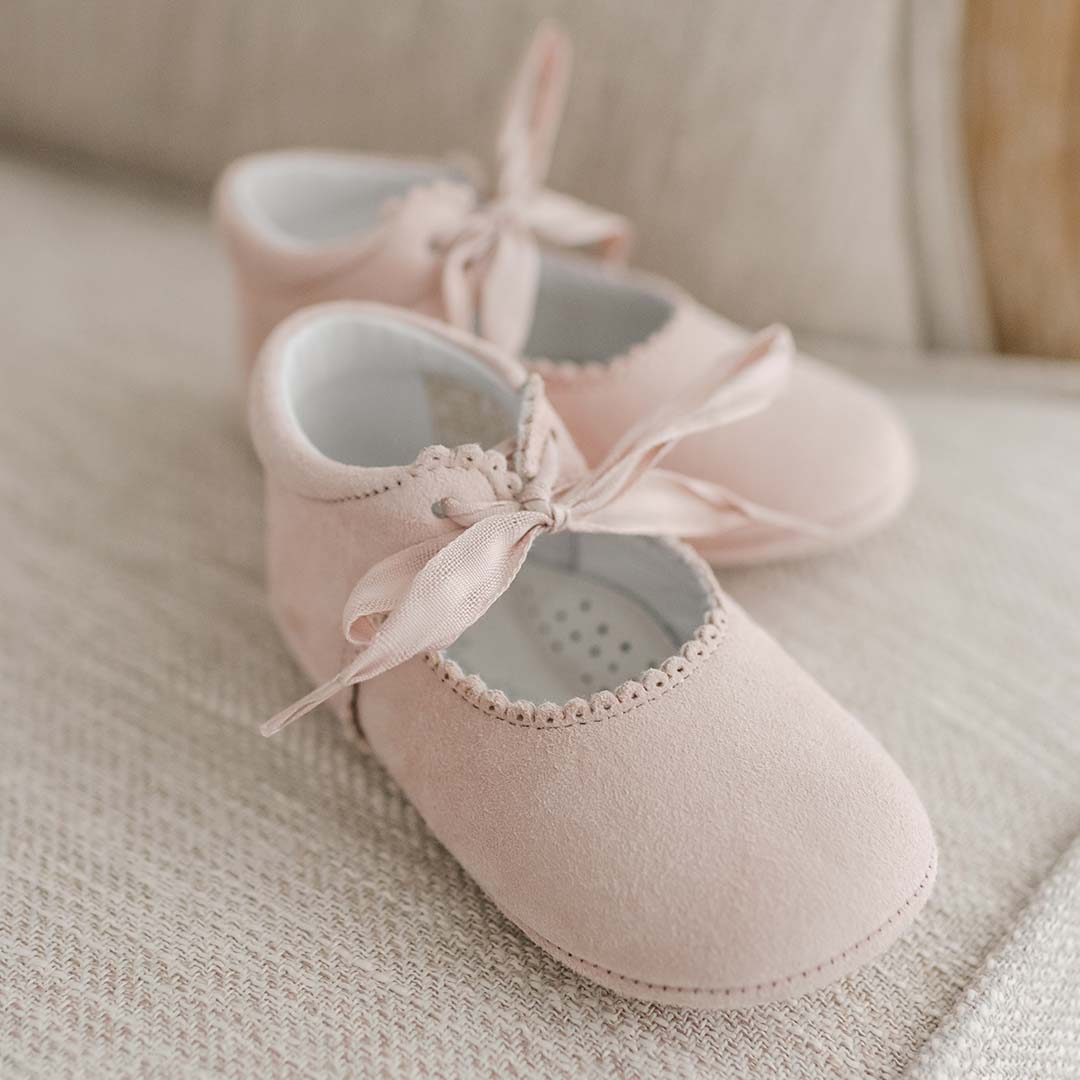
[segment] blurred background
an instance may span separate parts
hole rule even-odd
[[[551,184],[630,215],[640,226],[640,262],[676,277],[709,303],[749,325],[781,318],[803,331],[903,346],[1072,356],[1080,353],[1080,81],[1078,4],[1069,0],[832,0],[826,3],[722,0],[590,0],[586,3],[539,0],[399,0],[391,5],[339,0],[4,0],[0,56],[0,134],[9,141],[60,149],[206,188],[229,159],[251,149],[298,144],[431,153],[462,147],[487,159],[506,80],[538,18],[553,14],[575,36],[578,63]]]
[[[1080,1072],[1080,478],[1080,211],[1080,0],[107,0],[0,0],[0,387],[0,1033],[0,1075],[15,1077],[635,1076],[1073,1080]],[[727,316],[751,327],[782,319],[816,355],[855,369],[888,394],[912,430],[922,474],[909,511],[875,538],[824,558],[724,573],[721,582],[896,758],[929,808],[942,858],[938,886],[915,927],[878,962],[833,988],[770,1007],[712,1013],[636,1005],[579,981],[532,946],[473,887],[380,768],[329,722],[306,724],[267,744],[255,728],[298,691],[300,677],[270,620],[263,581],[261,477],[242,418],[230,277],[208,214],[210,187],[227,161],[252,149],[305,145],[416,155],[468,151],[488,165],[505,86],[540,18],[562,21],[576,42],[574,74],[550,185],[630,216],[639,230],[638,262],[669,275]]]

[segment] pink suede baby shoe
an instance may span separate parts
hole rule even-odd
[[[424,316],[372,305],[339,302],[292,315],[268,340],[251,384],[251,424],[266,476],[269,584],[275,615],[287,643],[318,688],[266,723],[268,735],[326,702],[353,722],[433,831],[504,913],[553,958],[594,982],[631,997],[709,1009],[791,997],[835,980],[885,950],[926,902],[935,873],[935,844],[925,812],[907,780],[881,747],[722,592],[706,564],[682,542],[655,537],[664,498],[681,514],[687,491],[678,475],[654,467],[677,439],[732,424],[770,407],[792,358],[787,332],[767,330],[625,431],[602,462],[590,471],[544,393],[542,380],[495,347]]]
[[[496,190],[485,200],[466,172],[449,164],[317,151],[267,153],[239,160],[226,171],[218,188],[218,215],[234,263],[248,362],[274,325],[294,309],[329,299],[375,300],[433,314],[523,356],[546,379],[547,393],[591,464],[600,462],[631,424],[718,364],[724,364],[747,335],[743,330],[699,305],[673,284],[619,266],[630,239],[626,220],[543,187],[569,74],[569,43],[561,32],[547,24],[538,32],[511,89],[499,144]],[[798,356],[787,386],[770,407],[741,422],[687,439],[670,455],[668,464],[727,502],[738,498],[749,511],[736,529],[694,541],[713,563],[738,563],[823,550],[865,535],[898,511],[913,483],[913,457],[906,433],[889,406],[873,390],[807,356]],[[592,248],[607,261],[555,250],[573,246]]]

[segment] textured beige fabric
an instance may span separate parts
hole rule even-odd
[[[207,184],[229,159],[252,148],[312,144],[405,153],[441,152],[461,146],[487,158],[505,83],[539,17],[552,14],[566,22],[577,42],[578,64],[552,182],[589,200],[629,214],[641,227],[640,259],[648,267],[674,274],[697,295],[742,322],[759,325],[781,318],[800,328],[887,342],[978,346],[989,338],[977,254],[969,226],[956,97],[961,0],[906,4],[898,0],[711,0],[507,0],[395,0],[326,0],[301,4],[288,0],[98,0],[6,0],[0,46],[0,130],[81,150],[112,160]]]
[[[991,956],[956,1010],[926,1046],[908,1075],[914,1080],[1012,1080],[1017,1077],[1037,1077],[1041,1080],[1068,1080],[1080,1073],[1080,843],[1074,843],[1037,894],[999,950]]]
[[[1058,371],[881,365],[878,375],[912,421],[925,473],[910,514],[887,534],[844,555],[722,577],[740,601],[886,742],[926,799],[942,847],[940,883],[923,918],[879,963],[834,988],[785,1004],[717,1015],[632,1004],[585,984],[549,960],[502,919],[422,826],[377,763],[354,752],[332,721],[305,724],[268,743],[254,734],[257,723],[304,689],[269,620],[262,583],[258,471],[239,415],[228,345],[225,274],[199,207],[6,159],[0,167],[5,246],[0,285],[5,411],[0,436],[0,1075],[6,1077],[295,1076],[485,1076],[894,1077],[915,1066],[917,1076],[1067,1077],[1080,1069],[1077,979],[1078,867],[1076,852],[1057,862],[1080,831],[1080,522],[1074,464],[1080,457],[1080,383]]]

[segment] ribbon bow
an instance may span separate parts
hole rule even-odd
[[[497,144],[497,182],[494,198],[479,205],[473,192],[463,198],[455,188],[443,186],[431,190],[431,198],[444,197],[447,213],[459,220],[432,238],[432,247],[442,254],[441,286],[447,322],[472,333],[478,329],[482,336],[514,354],[522,350],[531,321],[539,279],[539,241],[571,247],[599,246],[607,259],[622,259],[629,248],[631,229],[626,219],[543,187],[563,110],[570,69],[571,42],[554,24],[543,24],[537,31],[511,87]]]
[[[725,490],[654,466],[681,438],[739,420],[766,407],[784,387],[794,346],[786,328],[770,328],[753,338],[734,365],[718,364],[674,398],[626,432],[596,469],[569,481],[561,475],[559,428],[544,395],[542,381],[533,374],[526,386],[512,467],[524,482],[515,499],[468,503],[448,496],[432,506],[436,516],[451,520],[461,531],[433,536],[388,557],[371,567],[351,592],[344,609],[342,627],[348,641],[362,648],[340,673],[268,721],[260,730],[268,736],[319,706],[340,690],[380,675],[426,650],[446,648],[477,621],[512,583],[537,536],[561,531],[690,536],[710,535],[734,521],[757,520],[780,521],[789,528],[814,530],[813,526],[743,501]]]

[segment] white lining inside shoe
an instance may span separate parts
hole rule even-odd
[[[523,350],[526,356],[581,363],[607,362],[648,339],[670,321],[674,308],[667,298],[605,272],[602,265],[545,252],[541,258],[539,283],[532,325]]]
[[[246,164],[235,179],[235,197],[252,225],[279,242],[307,249],[339,244],[376,227],[386,201],[400,196],[415,186],[442,180],[464,182],[463,173],[441,165],[351,155],[287,153],[256,157]]]
[[[291,342],[285,369],[285,391],[298,424],[314,447],[327,457],[349,465],[381,467],[410,463],[429,445],[497,444],[515,434],[520,403],[518,395],[470,353],[414,325],[373,315],[361,319],[345,314],[326,318],[301,330]]]
[[[403,195],[410,187],[440,180],[467,182],[465,176],[449,167],[358,156],[288,154],[253,160],[237,178],[238,199],[252,225],[276,241],[307,249],[341,244],[376,227],[386,200]],[[667,298],[641,286],[606,273],[602,265],[545,251],[542,256],[539,287],[533,323],[523,352],[528,356],[583,363],[608,361],[650,337],[670,320],[674,307]]]
[[[613,690],[674,655],[693,634],[710,602],[683,562],[652,539],[589,535],[569,537],[575,544],[574,563],[567,567],[553,550],[564,537],[541,537],[534,545],[530,557],[511,586],[479,622],[472,626],[445,653],[469,674],[479,673],[489,687],[502,690],[510,699],[560,703],[605,689]],[[658,551],[670,556],[668,560],[655,560]]]
[[[514,699],[559,702],[616,687],[673,655],[691,638],[713,601],[703,581],[673,547],[655,538],[563,533],[539,537],[518,577],[479,622],[446,651],[465,669]],[[369,467],[411,463],[442,428],[453,427],[460,436],[450,443],[492,446],[514,435],[519,396],[471,355],[423,329],[379,315],[342,313],[315,322],[297,334],[286,362],[285,385],[297,424],[318,451],[340,462]]]

